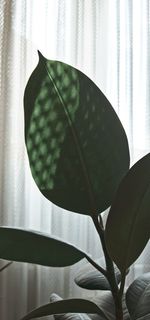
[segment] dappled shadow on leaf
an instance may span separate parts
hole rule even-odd
[[[40,56],[39,64],[31,76],[27,85],[25,92],[24,104],[25,114],[25,137],[32,175],[41,192],[50,200],[61,207],[71,211],[90,215],[104,211],[111,203],[119,183],[129,167],[129,153],[127,139],[123,128],[116,114],[107,99],[94,83],[82,73],[69,65],[56,61],[49,61]]]

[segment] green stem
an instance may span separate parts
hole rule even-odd
[[[95,226],[100,238],[101,243],[105,258],[107,274],[106,275],[108,281],[109,281],[111,289],[112,289],[112,294],[116,296],[117,294],[118,296],[118,286],[116,280],[116,279],[113,262],[112,261],[108,253],[106,246],[104,235],[104,230],[102,222],[102,218],[101,221],[100,225],[98,219],[98,218],[96,215],[93,220]]]
[[[116,314],[116,320],[123,320],[123,313],[122,304],[122,300],[120,299],[119,298],[118,302],[115,302]]]
[[[118,294],[118,298],[116,302],[116,319],[119,320],[123,320],[123,313],[122,302],[122,298],[124,290],[125,280],[126,276],[126,272],[125,271],[122,275],[121,283],[120,288]]]
[[[126,274],[126,273],[125,271],[122,275],[121,283],[119,291],[119,295],[121,299],[122,298],[124,289]]]
[[[105,275],[110,285],[111,290],[115,305],[116,313],[116,320],[123,320],[122,298],[123,291],[125,278],[126,277],[122,278],[122,281],[121,286],[119,291],[118,285],[116,279],[113,262],[110,257],[107,250],[105,241],[103,224],[102,219],[102,217],[99,224],[98,217],[96,216],[94,216],[93,221],[96,229],[99,235],[105,258],[106,266],[106,275]]]

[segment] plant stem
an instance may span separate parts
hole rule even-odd
[[[122,275],[121,283],[119,291],[119,295],[122,299],[124,289],[125,281],[126,274],[125,271]]]
[[[109,282],[112,290],[112,294],[114,294],[114,293],[118,295],[118,286],[117,284],[115,275],[113,262],[110,257],[107,250],[104,235],[104,229],[102,223],[102,218],[101,220],[101,224],[99,224],[98,218],[96,215],[95,218],[93,220],[94,224],[99,235],[100,239],[104,254],[105,258],[106,265],[107,275],[106,275]]]
[[[99,224],[98,216],[95,215],[93,218],[93,221],[96,229],[99,235],[105,258],[106,266],[106,275],[105,275],[110,285],[111,290],[115,305],[116,315],[116,320],[123,320],[122,298],[123,290],[124,289],[125,275],[122,279],[121,285],[119,291],[118,285],[116,279],[113,262],[109,255],[107,250],[105,241],[103,224],[102,217]]]
[[[116,302],[115,304],[116,312],[116,320],[123,320],[123,313],[122,304],[122,300],[118,300],[117,304]]]

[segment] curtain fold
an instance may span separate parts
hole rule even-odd
[[[150,78],[149,69],[150,61],[149,48],[150,44],[149,29],[149,0],[142,0],[76,0],[72,1],[68,0],[1,0],[0,9],[0,124],[0,224],[4,225],[29,228],[53,234],[71,242],[90,252],[94,258],[100,257],[102,253],[98,238],[89,217],[69,213],[53,205],[41,195],[32,178],[25,148],[24,137],[23,94],[26,83],[38,60],[37,48],[48,58],[63,61],[76,67],[92,78],[106,95],[119,115],[127,133],[130,146],[132,163],[149,151],[150,145],[150,97],[149,90]],[[92,293],[78,288],[73,282],[74,276],[82,262],[70,268],[55,269],[25,264],[14,263],[7,269],[0,274],[0,319],[5,320],[18,319],[31,309],[49,301],[50,293],[55,292],[65,297],[76,296],[91,297]],[[149,269],[150,262],[149,245],[131,270],[127,283],[136,276]]]

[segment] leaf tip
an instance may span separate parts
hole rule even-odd
[[[37,50],[39,58],[39,60],[44,60],[45,59],[41,52],[38,50]]]

